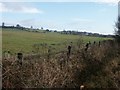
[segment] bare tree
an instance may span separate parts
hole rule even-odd
[[[116,26],[115,31],[115,38],[120,44],[120,16],[118,16],[118,19],[115,25]]]

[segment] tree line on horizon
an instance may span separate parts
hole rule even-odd
[[[87,32],[85,31],[83,32],[83,31],[74,31],[74,30],[63,30],[63,31],[57,31],[57,30],[49,30],[49,29],[43,29],[43,27],[41,27],[40,29],[37,28],[37,29],[33,28],[33,26],[31,26],[30,28],[24,27],[18,24],[16,24],[16,26],[6,26],[4,22],[2,23],[2,26],[0,26],[1,28],[16,28],[16,29],[25,30],[26,31],[26,30],[29,31],[32,30],[33,32],[38,32],[38,30],[44,30],[45,32],[57,32],[57,33],[61,33],[61,34],[70,34],[70,35],[85,35],[85,36],[95,36],[95,37],[108,37],[108,38],[112,38],[115,37],[115,35],[110,35],[109,33],[108,35],[99,34],[99,33],[92,33],[92,32]],[[117,24],[116,25],[117,25]],[[116,27],[117,27],[117,26]]]

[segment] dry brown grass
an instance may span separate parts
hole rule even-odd
[[[53,88],[79,88],[81,84],[82,85],[89,88],[107,88],[111,87],[118,88],[120,87],[119,83],[120,81],[119,79],[120,75],[120,65],[119,67],[120,61],[120,49],[116,43],[111,44],[110,42],[105,42],[107,43],[103,43],[100,47],[97,45],[93,46],[93,45],[89,48],[87,52],[84,51],[84,48],[80,48],[73,51],[69,58],[67,58],[67,55],[65,51],[62,52],[51,56],[50,58],[41,57],[37,57],[37,59],[34,58],[30,60],[24,60],[22,66],[13,58],[7,60],[3,60],[3,66],[2,70],[3,78],[2,77],[3,83],[3,87],[6,88]]]

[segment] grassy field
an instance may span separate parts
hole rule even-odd
[[[93,37],[73,35],[65,35],[57,33],[49,32],[45,33],[41,32],[40,33],[34,32],[30,32],[17,30],[3,29],[2,34],[3,38],[2,36],[3,51],[8,50],[13,53],[19,52],[21,49],[23,53],[24,51],[24,56],[21,65],[20,60],[17,59],[16,55],[12,54],[10,55],[4,54],[2,60],[2,87],[5,88],[79,88],[83,85],[85,89],[88,88],[120,88],[119,78],[120,76],[120,45],[114,40],[107,40],[111,38],[103,38]],[[54,53],[48,52],[49,53],[40,54],[46,49],[47,51],[49,47],[54,48],[55,52],[59,52],[58,53]],[[32,50],[35,50],[32,45],[40,45],[41,48],[39,48],[39,53],[31,53]],[[72,41],[72,49],[70,54],[68,56],[68,51],[65,50],[68,45],[71,44]],[[91,41],[92,43],[86,51],[84,47],[84,46],[86,42]],[[105,40],[107,41],[101,43],[101,46],[97,43],[93,45],[93,41],[99,41],[101,40]],[[79,49],[79,43],[83,43],[82,44]],[[45,45],[45,47],[42,47],[42,45]],[[38,48],[36,48],[37,52]],[[25,54],[28,53],[30,54]]]
[[[46,44],[46,48],[47,47],[53,48],[58,51],[63,49],[64,50],[67,46],[68,44],[69,46],[70,42],[73,42],[74,44],[80,39],[82,39],[84,43],[89,41],[93,42],[94,41],[99,41],[109,39],[109,38],[92,37],[86,36],[72,35],[68,35],[52,32],[42,33],[44,32],[37,33],[39,32],[31,32],[19,30],[11,29],[2,29],[2,49],[3,49],[2,51],[8,50],[14,53],[17,52],[21,51],[26,53],[31,52],[35,50],[35,46],[33,45],[40,46],[42,44]]]

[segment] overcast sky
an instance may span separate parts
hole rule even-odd
[[[33,26],[34,28],[38,28],[42,27],[46,29],[61,30],[67,30],[84,31],[97,33],[106,34],[113,34],[114,32],[114,25],[117,19],[118,13],[118,1],[116,0],[79,0],[79,3],[78,0],[69,0],[58,0],[56,3],[55,0],[52,0],[48,2],[48,0],[34,0],[34,2],[25,0],[13,0],[9,2],[8,1],[10,0],[5,0],[0,2],[0,13],[2,20],[1,22],[5,22],[6,25],[14,25],[19,24],[26,27],[30,27]]]

